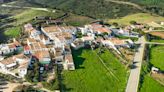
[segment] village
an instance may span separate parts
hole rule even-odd
[[[103,46],[110,49],[114,50],[114,53],[115,51],[117,55],[123,55],[125,56],[127,60],[131,61],[133,60],[133,56],[135,52],[137,41],[140,37],[144,35],[143,31],[147,32],[147,28],[149,31],[153,31],[155,27],[161,27],[164,23],[162,21],[160,24],[156,23],[156,26],[152,26],[150,25],[156,22],[153,22],[147,25],[143,24],[139,24],[134,22],[129,26],[119,28],[115,26],[111,26],[103,25],[99,23],[93,23],[85,25],[82,27],[78,27],[58,25],[51,25],[41,26],[37,28],[33,25],[29,23],[25,24],[23,28],[23,32],[24,36],[23,40],[15,39],[10,43],[1,44],[0,47],[0,72],[2,73],[11,75],[21,79],[25,81],[35,82],[48,81],[52,80],[57,76],[54,76],[56,72],[55,72],[57,68],[62,70],[69,71],[76,71],[76,67],[74,63],[75,62],[73,58],[72,51],[73,50],[77,50],[81,48],[90,48],[94,49],[97,47]],[[153,67],[151,71],[159,71],[158,69]],[[129,59],[128,56],[132,56]]]

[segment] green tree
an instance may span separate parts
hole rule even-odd
[[[78,31],[76,34],[77,39],[78,38],[82,38],[82,34],[81,31]]]
[[[116,27],[118,27],[119,26],[117,22],[113,22],[112,25]]]
[[[135,21],[130,21],[130,24],[135,25],[138,23]]]

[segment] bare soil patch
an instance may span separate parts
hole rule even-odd
[[[161,84],[164,86],[164,74],[160,73],[154,73],[156,74],[152,73],[151,76]]]
[[[149,34],[160,37],[164,39],[164,32],[152,32]]]

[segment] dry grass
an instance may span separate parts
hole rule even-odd
[[[126,59],[126,60],[131,61],[133,60],[134,56],[134,52],[133,52],[129,50],[124,48],[121,48],[119,49],[122,54],[123,54]]]

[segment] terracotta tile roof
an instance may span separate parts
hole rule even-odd
[[[35,43],[34,43],[29,46],[31,50],[35,50],[47,48],[43,43],[39,42]]]
[[[32,38],[27,38],[27,42],[28,40],[31,44],[32,43],[36,42],[36,40]]]
[[[12,57],[9,58],[5,59],[1,61],[0,62],[1,63],[5,65],[8,65],[13,63],[17,61],[15,61],[16,59]]]
[[[102,27],[102,25],[96,23],[92,23],[94,24],[91,24],[91,26],[93,29]]]
[[[114,44],[114,45],[118,45],[125,44],[125,41],[121,39],[116,38],[112,38],[108,40]]]
[[[63,35],[65,39],[71,39],[72,38],[72,34],[68,32],[62,32],[62,36]]]
[[[8,47],[11,48],[15,48],[17,47],[13,44],[8,44]]]
[[[23,54],[19,54],[12,57],[15,58],[24,59],[28,60],[29,58]]]
[[[58,39],[63,42],[64,40],[65,42],[65,38],[62,36],[57,36]]]
[[[86,41],[90,41],[94,40],[94,37],[89,36],[85,36],[80,39],[82,39]]]
[[[62,48],[55,48],[56,52],[56,54],[55,52],[56,56],[60,56],[64,53],[63,52]]]
[[[110,33],[112,32],[108,29],[104,27],[100,27],[102,28],[98,28],[94,29],[94,31],[101,32],[102,33],[106,33],[104,32],[109,33]]]
[[[59,28],[56,26],[51,26],[49,27],[45,27],[43,28],[45,32],[50,33],[55,32],[59,32]]]
[[[48,51],[36,51],[34,55],[40,60],[43,60],[43,58],[50,58],[50,55]]]
[[[40,34],[39,36],[41,40],[46,39],[44,40],[48,40],[48,37],[43,34]]]

